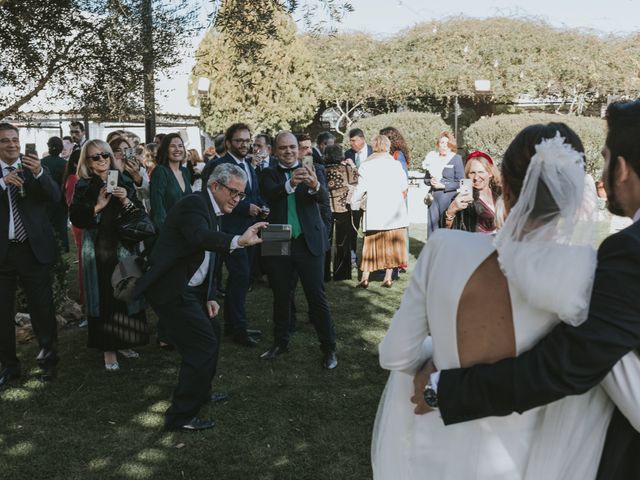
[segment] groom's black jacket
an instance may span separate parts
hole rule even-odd
[[[502,416],[547,404],[569,395],[581,394],[597,385],[625,354],[640,347],[640,221],[607,238],[598,250],[598,260],[588,319],[577,328],[561,322],[531,349],[515,358],[508,358],[491,365],[477,365],[469,368],[442,370],[438,385],[440,412],[446,425],[489,416]],[[640,435],[616,408],[609,427],[597,479],[640,479]]]

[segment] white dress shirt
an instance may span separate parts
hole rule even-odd
[[[193,287],[202,285],[206,279],[208,272],[211,255],[211,251],[205,251],[205,253],[203,261],[190,280],[187,286]],[[216,202],[210,189],[207,189],[208,195],[212,205],[216,216],[220,217],[224,215],[224,213],[220,208]],[[232,240],[230,247],[230,252],[231,252],[238,248],[244,248],[238,245],[239,235],[236,235]],[[216,231],[220,231],[219,230],[216,226]]]
[[[240,168],[246,173],[247,179],[247,185],[251,188],[253,187],[252,186],[250,170],[248,162],[247,163],[245,159],[239,159],[235,157],[230,151],[229,154],[235,161]]]

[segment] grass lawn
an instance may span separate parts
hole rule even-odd
[[[200,416],[216,420],[215,429],[199,433],[162,432],[163,415],[176,381],[179,359],[175,353],[162,351],[152,344],[139,349],[140,359],[120,359],[120,372],[105,372],[100,352],[86,349],[86,330],[71,327],[60,331],[61,360],[58,381],[47,385],[37,381],[36,344],[19,345],[23,376],[19,386],[0,392],[0,478],[5,479],[217,479],[371,479],[369,462],[370,438],[377,406],[387,375],[377,364],[377,345],[398,305],[409,275],[405,274],[389,289],[380,288],[380,282],[372,282],[368,290],[355,289],[356,280],[330,283],[327,288],[338,337],[338,368],[330,373],[320,368],[320,353],[313,328],[307,321],[307,308],[300,286],[298,290],[298,331],[291,339],[290,352],[270,363],[257,358],[269,346],[272,338],[271,293],[263,283],[249,293],[247,304],[251,327],[263,330],[263,339],[258,349],[247,349],[223,339],[214,390],[229,393],[229,402],[205,407]],[[417,226],[411,228],[411,264],[422,247],[427,227]],[[156,318],[151,314],[151,326],[155,330]]]

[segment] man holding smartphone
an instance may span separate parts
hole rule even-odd
[[[288,351],[291,316],[290,306],[293,297],[292,280],[297,273],[303,286],[309,307],[309,316],[316,330],[320,342],[323,368],[334,369],[337,365],[335,328],[330,311],[323,282],[324,256],[328,248],[328,235],[318,207],[328,196],[322,171],[312,167],[303,167],[298,159],[298,141],[292,133],[285,131],[278,134],[275,140],[275,151],[279,162],[277,166],[265,169],[260,176],[260,191],[271,209],[268,218],[269,223],[291,225],[292,234],[291,255],[271,257],[268,272],[274,298],[274,340],[271,348],[260,356],[263,360],[271,360]]]
[[[51,266],[55,260],[57,251],[52,227],[47,214],[47,205],[60,199],[60,189],[33,150],[21,157],[18,128],[8,123],[0,123],[0,296],[0,385],[1,389],[21,376],[20,362],[17,357],[15,339],[15,296],[18,279],[26,296],[33,329],[40,347],[37,362],[41,369],[41,380],[50,381],[55,378],[58,359],[57,350],[57,330],[52,291]]]

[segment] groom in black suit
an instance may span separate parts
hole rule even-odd
[[[172,208],[160,232],[149,259],[150,267],[138,283],[134,295],[144,294],[158,315],[164,330],[182,358],[178,384],[174,392],[171,405],[165,414],[165,430],[200,430],[213,427],[213,421],[198,418],[197,414],[203,405],[210,401],[217,401],[216,395],[211,396],[211,384],[216,370],[220,340],[220,327],[216,317],[220,306],[215,300],[214,269],[216,253],[224,253],[260,243],[259,230],[265,226],[265,222],[253,224],[241,236],[220,232],[220,217],[231,212],[245,195],[246,174],[237,166],[223,163],[213,171],[203,191],[185,196]]]
[[[322,352],[322,366],[328,370],[337,367],[335,330],[324,288],[324,255],[328,248],[328,238],[325,225],[321,218],[319,205],[327,198],[326,181],[319,177],[322,173],[314,168],[302,166],[298,160],[298,141],[291,132],[280,132],[275,139],[275,149],[279,164],[264,170],[260,178],[260,191],[270,207],[269,222],[277,224],[291,224],[292,230],[291,256],[270,256],[268,274],[273,292],[274,342],[271,348],[260,357],[269,361],[288,350],[291,315],[290,305],[293,298],[293,280],[296,272],[302,284],[309,306],[309,316],[317,332]]]
[[[0,123],[0,389],[19,377],[21,373],[19,361],[16,354],[15,319],[15,299],[17,280],[19,279],[26,296],[33,329],[41,350],[36,360],[42,371],[41,380],[50,381],[55,378],[55,368],[58,361],[57,348],[57,327],[53,301],[51,267],[57,255],[56,243],[47,212],[47,206],[60,202],[60,190],[47,170],[35,155],[29,154],[21,158],[19,135],[17,127],[7,123]]]
[[[604,182],[608,197],[608,208],[612,213],[633,218],[634,224],[607,238],[598,250],[598,262],[587,321],[575,328],[564,322],[558,325],[532,349],[515,358],[508,358],[491,365],[477,365],[469,368],[445,370],[433,375],[434,369],[429,365],[415,377],[417,409],[428,411],[421,394],[424,390],[427,403],[438,406],[444,424],[452,424],[488,416],[502,416],[547,404],[566,396],[584,393],[598,384],[625,354],[640,347],[640,113],[640,101],[611,104],[607,111],[608,133],[604,150]],[[627,480],[640,478],[640,435],[617,408],[609,426],[597,476],[598,480]]]

